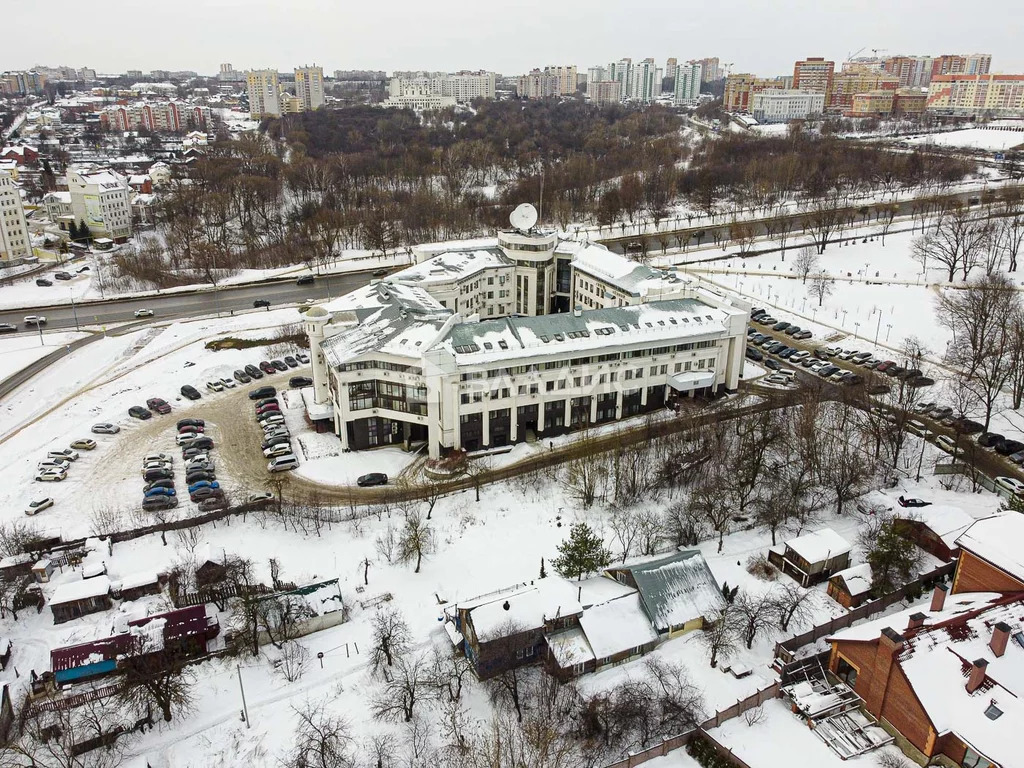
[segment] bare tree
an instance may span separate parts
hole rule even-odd
[[[310,656],[309,650],[302,644],[294,640],[287,640],[281,644],[278,662],[278,669],[288,682],[294,682],[302,677]]]
[[[772,606],[776,614],[776,618],[779,628],[784,632],[788,631],[790,624],[795,622],[799,625],[809,620],[813,616],[810,603],[812,592],[801,588],[796,583],[786,583],[777,588],[771,595]]]
[[[160,650],[150,646],[145,636],[135,636],[132,641],[132,647],[122,660],[119,667],[122,671],[122,686],[117,694],[129,710],[137,712],[148,711],[152,705],[159,709],[165,722],[170,722],[175,714],[185,714],[191,710],[194,700],[193,688],[195,676],[182,653],[173,649]]]
[[[630,508],[625,509],[617,507],[613,511],[609,523],[611,529],[622,550],[622,562],[625,563],[628,558],[634,542],[640,532],[636,523],[636,511]]]
[[[739,639],[736,623],[736,616],[731,604],[727,604],[712,618],[705,621],[700,640],[709,657],[710,667],[715,668],[720,659],[727,659],[736,651]]]
[[[806,245],[801,247],[793,263],[794,272],[800,276],[805,285],[809,275],[819,269],[820,262],[819,257],[813,245]]]
[[[400,562],[407,563],[415,562],[414,573],[419,573],[423,556],[432,551],[434,542],[433,528],[422,518],[418,512],[407,514],[398,539],[398,558]]]
[[[354,753],[354,742],[347,723],[339,717],[330,713],[330,701],[324,699],[319,701],[305,701],[299,708],[291,707],[297,718],[294,736],[294,746],[285,761],[286,768],[355,768],[359,763]]]
[[[0,765],[11,768],[116,768],[123,763],[125,751],[132,739],[133,723],[127,722],[116,698],[106,697],[87,702],[77,707],[49,711],[36,708],[29,713],[20,735],[12,733],[10,742],[0,744]],[[83,747],[90,742],[96,744],[95,748],[83,752]]]
[[[384,666],[393,667],[395,662],[407,653],[411,646],[411,636],[409,628],[400,612],[394,607],[378,610],[371,620],[373,635],[373,643],[370,654],[371,669],[375,673]]]
[[[428,658],[423,654],[410,657],[406,656],[399,658],[386,677],[381,690],[374,698],[371,707],[373,715],[376,719],[391,721],[403,720],[407,722],[412,720],[417,702],[429,696],[435,688],[430,684],[429,672],[430,668]]]
[[[934,229],[926,232],[914,241],[912,249],[913,257],[922,264],[922,269],[926,272],[930,264],[942,266],[946,271],[948,282],[952,282],[958,270],[962,272],[963,280],[967,280],[971,271],[978,265],[978,261],[991,236],[991,228],[986,222],[975,219],[971,211],[965,207],[958,207],[944,213],[939,219]]]
[[[735,601],[733,605],[740,636],[748,649],[752,648],[753,643],[758,636],[773,624],[774,616],[774,605],[770,595],[754,595],[744,592]]]
[[[817,298],[819,307],[821,307],[825,298],[831,296],[835,289],[834,280],[823,270],[814,275],[807,293],[813,298]]]

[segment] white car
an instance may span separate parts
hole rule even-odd
[[[246,503],[251,504],[260,503],[273,500],[274,498],[273,494],[266,492],[256,493],[248,495]]]
[[[224,389],[231,389],[236,387],[236,383],[233,379],[224,377],[220,379],[220,383]]]
[[[173,456],[163,453],[152,453],[154,454],[149,454],[144,457],[142,463],[145,464],[151,462],[160,462],[173,463]]]
[[[70,463],[67,459],[49,458],[39,462],[37,467],[40,471],[44,471],[52,469],[67,471],[70,467]]]
[[[135,310],[134,315],[135,318],[152,317],[154,316],[154,310],[146,308]]]
[[[809,356],[809,352],[805,350],[800,350],[790,356],[789,361],[793,363],[799,362]]]
[[[46,497],[32,502],[26,507],[25,512],[26,515],[33,516],[44,510],[53,506],[54,501],[51,497]]]
[[[180,446],[190,442],[203,435],[201,433],[191,432],[185,432],[183,433],[179,433],[176,437],[176,444]]]
[[[1002,489],[1018,496],[1024,496],[1024,482],[1012,477],[1001,476],[995,478],[994,482],[998,489]]]
[[[74,462],[79,458],[79,454],[77,451],[70,449],[62,449],[48,452],[47,458],[51,459],[66,460]]]
[[[116,434],[120,431],[120,427],[114,424],[108,423],[100,423],[92,426],[91,431],[96,434]]]
[[[284,455],[273,457],[267,465],[268,472],[275,472],[291,470],[298,467],[298,458],[293,454],[289,453]]]
[[[30,315],[24,317],[24,321],[27,326],[37,326],[44,325],[48,322],[45,316],[40,316]]]
[[[214,380],[212,381],[208,381],[206,384],[207,389],[214,392],[222,392],[224,388],[223,384],[218,380]]]
[[[954,438],[941,434],[935,437],[935,444],[941,449],[949,453],[954,453],[956,450],[957,444]]]
[[[67,475],[67,470],[50,468],[52,469],[41,470],[35,477],[35,481],[45,481],[43,482],[53,481],[57,482],[65,480]]]

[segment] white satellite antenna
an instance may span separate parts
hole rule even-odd
[[[537,209],[531,203],[523,203],[516,207],[510,216],[510,222],[513,227],[522,232],[528,232],[537,223],[538,217]]]

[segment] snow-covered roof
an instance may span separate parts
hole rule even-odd
[[[658,640],[658,635],[641,606],[639,593],[630,594],[584,610],[579,622],[595,657],[600,659],[612,656],[622,652]]]
[[[623,596],[636,593],[635,589],[631,587],[605,575],[601,575],[581,580],[583,581],[574,582],[578,589],[579,599],[584,609],[610,601]]]
[[[582,613],[582,607],[577,599],[577,588],[561,578],[552,576],[539,580],[532,585],[509,594],[498,593],[490,600],[471,609],[469,615],[478,640],[484,642],[531,629],[541,629],[547,620]]]
[[[681,293],[690,282],[673,273],[640,264],[614,252],[599,244],[589,244],[576,252],[572,262],[573,268],[611,285],[623,292],[638,297],[643,297]]]
[[[70,192],[62,191],[53,191],[44,195],[44,201],[51,201],[69,204],[71,203],[71,196]]]
[[[427,260],[390,275],[388,280],[424,285],[447,282],[454,279],[467,277],[485,270],[506,267],[514,267],[514,261],[508,258],[499,247],[490,248],[471,248],[463,250],[455,249],[438,253]]]
[[[980,557],[1020,580],[1024,580],[1024,547],[1020,546],[1024,539],[1024,515],[1014,512],[1008,513],[978,520],[956,539],[956,543],[962,548]]]
[[[581,628],[575,627],[568,630],[549,635],[545,639],[549,650],[560,668],[566,669],[576,664],[581,664],[595,659],[595,654],[590,645],[585,634]]]
[[[699,550],[683,550],[667,557],[640,564],[621,567],[632,574],[651,624],[659,631],[666,631],[672,627],[681,625],[698,618],[709,616],[719,609],[724,601],[720,588]]]
[[[937,535],[947,547],[954,548],[956,540],[962,533],[974,523],[975,519],[957,507],[938,505],[931,505],[914,509],[898,516],[902,518],[919,521]]]
[[[338,578],[304,585],[292,590],[270,594],[260,599],[288,600],[293,603],[298,602],[304,604],[313,615],[319,616],[343,610],[344,605],[338,584]]]
[[[870,591],[872,580],[872,570],[870,565],[865,563],[838,572],[833,575],[832,580],[841,579],[845,585],[848,593],[852,596],[856,596],[864,594]]]
[[[923,612],[919,606],[851,626],[827,637],[829,641],[846,641],[869,642],[877,639],[883,630],[889,629],[897,633],[906,632],[911,615]],[[960,593],[947,595],[942,610],[935,612],[927,611],[926,627],[972,613],[980,611],[999,601],[1004,596],[998,593]]]
[[[120,590],[133,589],[158,583],[159,579],[156,571],[141,571],[126,576],[120,579]]]
[[[809,563],[814,564],[848,553],[852,550],[852,545],[832,529],[828,527],[806,534],[786,542],[786,546]]]
[[[456,357],[460,365],[487,364],[546,354],[561,356],[568,352],[585,353],[613,348],[652,344],[660,345],[695,337],[720,337],[726,334],[727,312],[694,299],[674,299],[631,306],[599,309],[532,317],[509,317],[473,323],[465,322],[454,325],[443,343]]]
[[[50,600],[50,605],[57,605],[97,597],[108,594],[110,590],[110,582],[107,576],[102,575],[92,578],[63,584],[57,587]]]

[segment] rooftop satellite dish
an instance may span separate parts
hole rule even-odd
[[[537,223],[538,215],[536,208],[532,204],[526,203],[522,203],[510,214],[510,223],[516,229],[524,232],[528,231]]]

